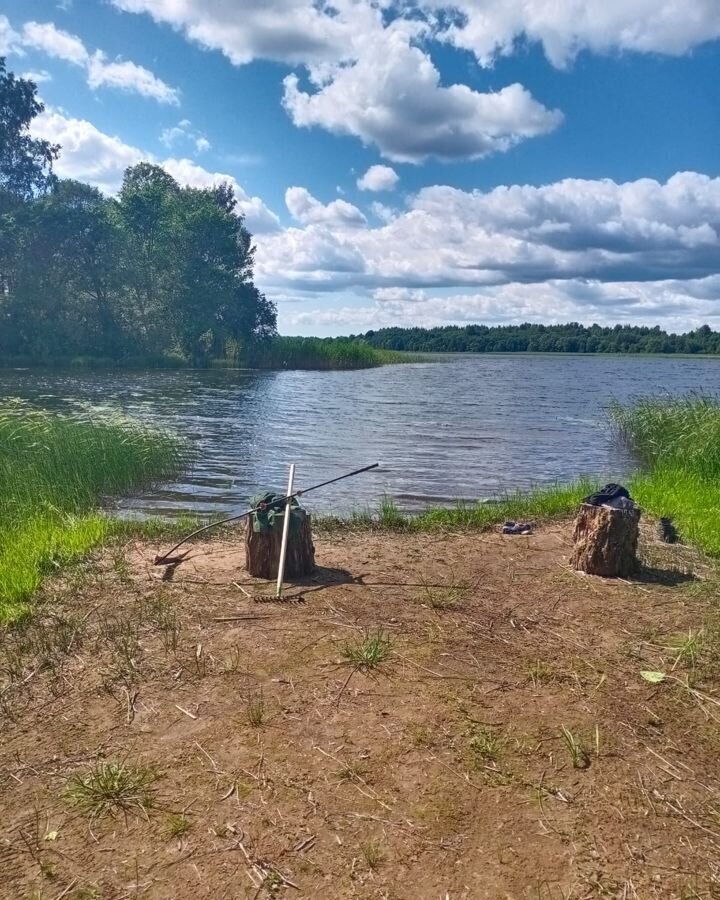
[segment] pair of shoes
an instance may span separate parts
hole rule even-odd
[[[525,535],[530,535],[533,531],[533,523],[508,521],[504,523],[502,530],[502,534]]]

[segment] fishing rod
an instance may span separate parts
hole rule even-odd
[[[205,525],[188,534],[165,554],[157,555],[154,560],[154,565],[173,565],[181,562],[190,551],[188,550],[176,557],[172,556],[181,546],[194,537],[212,528],[231,522],[240,520],[257,512],[277,508],[295,498],[362,473],[378,468],[380,464],[375,463],[298,491],[267,503],[262,503],[255,507],[242,513]]]

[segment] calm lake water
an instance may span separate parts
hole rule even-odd
[[[517,356],[470,355],[429,362],[350,372],[253,372],[41,373],[24,370],[0,370],[0,397],[22,397],[51,408],[114,409],[180,432],[194,444],[197,456],[192,470],[173,483],[164,484],[119,504],[123,515],[196,513],[218,515],[245,508],[248,498],[263,488],[284,490],[289,462],[296,462],[298,488],[364,465],[380,461],[381,468],[308,496],[306,503],[313,510],[346,512],[376,505],[387,494],[404,510],[417,510],[430,505],[498,496],[506,491],[588,475],[601,480],[621,478],[633,464],[610,430],[605,407],[612,399],[625,400],[640,395],[698,391],[720,393],[720,360],[657,357]]]

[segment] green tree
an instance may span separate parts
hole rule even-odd
[[[32,81],[16,77],[6,69],[5,58],[0,57],[0,203],[7,207],[11,200],[24,200],[49,189],[53,183],[52,164],[58,155],[60,148],[46,141],[34,138],[30,135],[29,128],[33,119],[43,111],[44,106],[37,98],[37,87]]]

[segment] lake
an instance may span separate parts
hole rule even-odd
[[[230,514],[246,507],[248,498],[265,487],[284,492],[289,462],[297,463],[296,486],[302,487],[367,464],[380,461],[381,469],[348,480],[306,498],[309,509],[345,513],[375,506],[387,494],[405,511],[416,511],[430,505],[496,497],[508,491],[589,475],[600,481],[623,478],[633,461],[614,436],[606,413],[608,402],[647,394],[701,392],[720,393],[720,359],[704,358],[532,355],[463,355],[434,361],[348,372],[306,372],[209,371],[76,373],[0,370],[0,397],[21,397],[50,408],[113,409],[177,431],[193,443],[197,457],[191,470],[172,483],[162,484],[118,505],[122,515]]]

